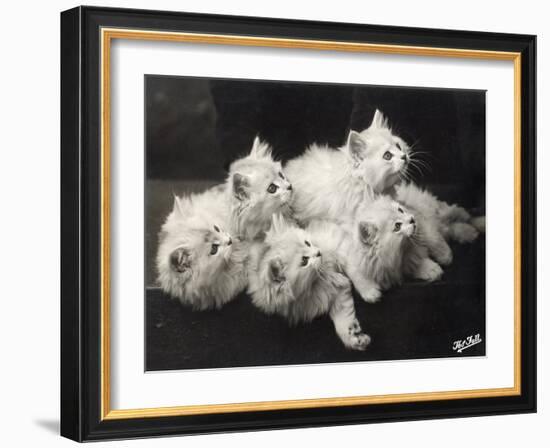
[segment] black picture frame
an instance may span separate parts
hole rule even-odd
[[[526,35],[319,22],[92,7],[78,7],[61,13],[61,361],[61,435],[78,441],[288,428],[536,412],[536,58],[536,36]],[[323,41],[368,43],[521,53],[521,154],[521,234],[520,242],[521,301],[520,394],[512,396],[453,399],[399,403],[336,406],[194,415],[107,419],[102,418],[101,333],[101,201],[100,100],[101,96],[100,31],[104,27]]]

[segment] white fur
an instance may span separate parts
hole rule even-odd
[[[450,248],[446,245],[445,241],[454,240],[460,243],[473,242],[478,236],[480,231],[484,231],[484,217],[473,218],[465,209],[455,204],[449,204],[436,198],[433,194],[412,183],[402,183],[395,186],[395,199],[423,216],[431,223],[431,233],[425,235],[427,246],[432,256],[443,264],[447,264],[447,256],[443,255],[443,259],[440,259],[442,253],[450,252]]]
[[[200,310],[221,307],[246,288],[246,271],[245,266],[248,250],[247,243],[231,237],[224,229],[228,222],[228,218],[224,192],[217,189],[211,189],[203,193],[181,198],[175,197],[173,210],[168,216],[160,232],[157,259],[158,282],[164,291],[184,304]],[[216,253],[211,255],[212,245],[218,245]],[[181,260],[181,264],[174,263],[174,259]]]
[[[269,228],[273,214],[282,213],[290,217],[289,202],[292,196],[292,187],[282,170],[281,163],[272,158],[270,146],[256,137],[250,154],[232,163],[230,167],[229,174],[226,184],[226,197],[230,219],[230,232],[241,239],[250,241],[259,238],[263,238],[265,231]],[[276,189],[275,193],[267,190],[273,185]]]
[[[423,225],[401,205],[386,196],[379,196],[376,200],[359,208],[354,218],[345,224],[339,224],[329,221],[312,221],[306,230],[320,239],[323,250],[330,250],[335,252],[346,274],[350,278],[356,289],[366,302],[375,302],[379,300],[383,290],[401,284],[405,276],[431,281],[438,279],[442,273],[441,267],[428,258],[428,252],[417,240]],[[439,270],[439,274],[435,275],[433,270],[427,271],[426,265]],[[396,222],[401,227],[395,231]]]
[[[337,262],[336,254],[330,250],[322,251],[318,248],[323,245],[322,239],[317,240],[314,236],[286,221],[280,216],[276,215],[263,243],[257,242],[252,245],[249,266],[249,282],[248,291],[255,306],[267,313],[274,313],[284,316],[291,324],[302,321],[308,322],[321,315],[329,314],[334,324],[336,332],[346,347],[358,350],[364,350],[370,342],[370,337],[362,332],[360,325],[356,318],[350,282]],[[303,257],[307,257],[305,266]]]
[[[479,216],[475,217],[472,217],[471,221],[470,219],[470,224],[474,226],[479,232],[484,233],[485,233],[486,223],[486,221],[485,216]]]
[[[406,168],[408,146],[402,139],[393,134],[381,112],[377,110],[370,126],[360,133],[351,130],[345,145],[336,150],[326,146],[314,145],[308,148],[304,154],[288,162],[285,167],[285,172],[292,183],[295,191],[291,204],[294,215],[301,223],[305,224],[314,219],[322,219],[341,220],[344,215],[353,216],[361,204],[372,199],[374,193],[382,192],[400,178],[401,172]]]

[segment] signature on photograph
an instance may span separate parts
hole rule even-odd
[[[453,343],[453,351],[460,353],[466,349],[478,344],[482,342],[482,339],[479,333],[474,335],[470,335],[464,339],[456,340]]]

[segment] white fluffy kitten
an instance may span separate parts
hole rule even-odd
[[[322,250],[324,235],[310,235],[305,231],[286,221],[280,215],[275,217],[263,243],[257,242],[252,245],[248,270],[249,282],[248,291],[252,298],[253,304],[265,312],[282,315],[291,323],[308,322],[321,315],[328,314],[333,322],[336,332],[346,347],[357,350],[364,350],[370,342],[370,337],[363,333],[356,317],[350,282],[343,272],[337,261],[336,254],[331,250]]]
[[[247,244],[231,237],[224,229],[227,218],[224,205],[225,195],[223,191],[212,189],[200,194],[181,198],[175,197],[173,210],[168,216],[160,231],[157,259],[158,282],[164,291],[184,304],[199,310],[221,307],[246,288],[246,270],[245,266],[248,249]]]
[[[356,147],[378,148],[378,157],[374,157],[368,165],[377,172],[378,177],[371,174],[368,178],[371,185],[376,193],[389,193],[395,185],[396,190],[395,199],[408,207],[416,213],[423,216],[426,226],[423,236],[431,254],[440,263],[446,265],[452,261],[452,252],[445,241],[452,239],[462,243],[470,242],[476,239],[480,231],[485,231],[485,217],[472,218],[465,209],[457,205],[450,205],[438,199],[426,190],[418,187],[411,182],[400,183],[404,179],[410,179],[409,168],[416,167],[420,171],[425,162],[418,159],[418,153],[408,146],[404,141],[393,135],[386,118],[377,109],[373,122],[376,126],[371,125],[368,129],[356,135]],[[384,162],[380,162],[380,153]]]
[[[485,217],[473,217],[463,208],[455,204],[451,205],[443,201],[437,199],[434,195],[412,183],[403,183],[395,186],[395,199],[406,205],[417,213],[423,215],[425,219],[433,223],[434,233],[426,235],[425,242],[431,254],[443,264],[448,264],[452,259],[452,253],[445,241],[454,240],[460,243],[466,243],[474,241],[478,236],[480,231],[485,232]]]
[[[295,192],[291,203],[294,215],[301,223],[306,224],[313,219],[323,219],[340,220],[345,215],[353,216],[360,205],[373,199],[373,194],[382,192],[399,179],[408,162],[408,145],[400,138],[392,133],[382,113],[377,109],[370,127],[359,133],[351,130],[344,146],[336,150],[325,146],[313,145],[302,155],[289,161],[285,167],[285,172],[295,188]]]
[[[402,283],[404,276],[429,281],[439,280],[443,272],[440,266],[429,258],[426,248],[418,242],[418,235],[425,223],[420,222],[401,205],[386,196],[380,196],[370,204],[360,207],[354,218],[344,225],[329,221],[312,221],[306,230],[313,235],[324,234],[322,248],[334,251],[348,276],[363,299],[368,302],[376,302],[381,296],[381,292]]]
[[[282,213],[290,217],[289,204],[293,192],[291,184],[283,172],[281,163],[273,160],[269,145],[256,137],[249,155],[236,161],[231,164],[228,178],[226,183],[230,217],[230,228],[231,234],[245,240],[261,239],[271,224],[271,218],[274,213]]]

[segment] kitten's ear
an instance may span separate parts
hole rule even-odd
[[[270,156],[270,148],[268,144],[266,143],[261,141],[260,137],[257,135],[254,140],[250,155],[251,156],[255,158],[263,158],[269,156]]]
[[[177,216],[182,218],[185,216],[183,203],[181,198],[174,194],[173,213]]]
[[[259,135],[256,135],[254,139],[250,155],[256,156],[259,149],[261,145],[261,141]]]
[[[269,277],[272,282],[283,283],[286,279],[284,272],[284,264],[280,258],[276,258],[269,261],[268,272]]]
[[[239,201],[243,201],[249,198],[249,192],[250,182],[247,176],[238,173],[233,174],[233,194]]]
[[[388,128],[388,123],[386,118],[382,112],[378,109],[376,109],[372,122],[370,126],[370,127],[379,128]]]
[[[354,161],[359,161],[363,160],[366,149],[366,143],[365,141],[358,132],[351,130],[348,137],[347,144],[348,150]]]
[[[173,270],[177,272],[182,273],[189,269],[191,265],[191,259],[190,254],[188,250],[184,248],[179,248],[175,250],[170,254],[170,265]]]
[[[359,224],[359,235],[362,242],[367,245],[373,245],[378,230],[377,226],[373,223],[364,221],[360,221]]]

